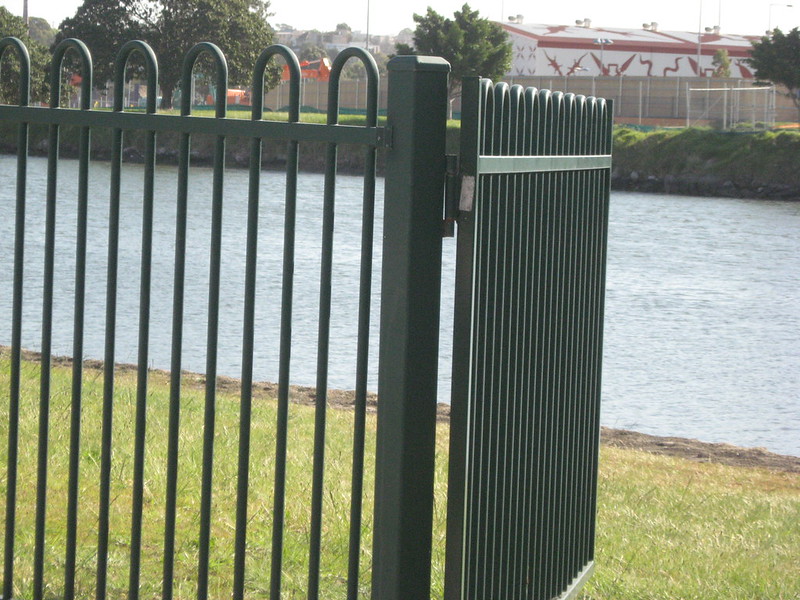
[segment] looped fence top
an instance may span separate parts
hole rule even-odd
[[[77,53],[81,66],[81,110],[87,110],[91,109],[91,103],[93,68],[91,54],[87,46],[80,40],[73,38],[68,38],[59,43],[54,50],[51,65],[51,89],[50,108],[55,108],[59,106],[61,87],[61,70],[63,61],[67,52],[72,49]]]
[[[20,67],[20,74],[18,104],[21,106],[27,106],[30,102],[30,57],[27,48],[22,41],[15,37],[8,36],[0,40],[0,59],[1,61],[7,49],[12,48],[16,51]]]
[[[133,40],[123,45],[118,54],[115,62],[114,77],[115,90],[123,90],[125,70],[130,57],[137,52],[144,58],[148,93],[146,101],[146,113],[156,113],[157,94],[158,68],[156,55],[150,46],[143,41]],[[123,95],[115,92],[114,103],[114,111],[123,111]]]

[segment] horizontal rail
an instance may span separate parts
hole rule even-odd
[[[564,592],[559,596],[557,600],[571,600],[578,597],[581,592],[583,587],[593,574],[595,569],[595,562],[591,560],[581,572],[572,582]]]
[[[748,87],[744,88],[734,87],[726,87],[704,88],[689,88],[688,91],[714,92],[725,91],[735,91],[740,92],[753,91],[774,90],[774,86],[763,86],[761,87]]]
[[[567,155],[541,156],[478,156],[477,172],[482,175],[494,174],[526,173],[587,170],[602,169],[610,169],[612,163],[610,154],[606,155],[591,155],[571,156]]]
[[[114,112],[57,108],[10,106],[0,106],[0,120],[15,122],[116,128],[124,130],[142,130],[160,132],[194,133],[254,138],[267,138],[286,141],[344,143],[379,147],[384,146],[387,138],[385,128],[360,126],[332,125],[313,123],[288,122],[206,117],[195,115],[186,116],[129,112]]]

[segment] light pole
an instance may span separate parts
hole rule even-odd
[[[768,25],[767,34],[772,36],[772,9],[777,6],[780,7],[792,8],[794,6],[791,4],[775,3],[771,3],[769,6],[768,21]]]
[[[702,0],[700,0],[699,10],[697,47],[697,76],[700,77],[702,72],[701,69],[701,55],[702,33],[702,22],[703,4]]]
[[[367,0],[367,4],[366,27],[366,32],[365,49],[369,52],[369,33],[370,11],[370,0]]]
[[[613,40],[605,38],[596,38],[593,43],[599,45],[601,50],[600,63],[600,72],[601,76],[606,75],[606,71],[604,65],[604,49],[605,45],[609,45],[613,44]]]

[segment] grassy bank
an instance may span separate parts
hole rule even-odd
[[[701,598],[709,599],[797,598],[800,592],[796,569],[800,548],[800,475],[699,463],[629,450],[604,447],[601,454],[596,573],[584,592],[587,599]],[[175,597],[190,598],[195,591],[203,405],[202,376],[186,375],[183,384]],[[352,411],[329,410],[327,432],[322,571],[323,598],[343,597],[348,525]],[[238,395],[226,385],[218,398],[215,455],[211,596],[228,597],[232,570],[236,462],[238,439]],[[249,515],[248,589],[254,594],[268,590],[276,408],[274,400],[260,392],[254,404]],[[291,405],[284,590],[287,598],[301,597],[306,584],[313,407],[296,403]],[[154,371],[150,376],[143,543],[143,599],[159,596],[165,480],[168,374]],[[127,584],[132,470],[135,372],[120,368],[116,385],[109,597],[122,598]],[[66,363],[53,368],[47,526],[46,578],[53,593],[61,587],[64,554],[70,372]],[[83,499],[79,517],[79,598],[90,595],[94,578],[102,379],[100,369],[85,368],[80,487]],[[29,596],[32,568],[39,364],[27,360],[24,364],[16,567],[19,598]],[[433,569],[435,598],[442,595],[446,474],[447,424],[439,424]],[[372,506],[375,418],[368,416],[366,515]],[[364,522],[361,588],[367,597],[372,525],[368,517]],[[0,414],[0,460],[5,464],[8,406],[4,401]],[[8,395],[8,355],[0,356],[0,389]],[[0,492],[5,496],[5,477]]]
[[[734,133],[703,129],[659,130],[647,133],[619,126],[614,132],[613,153],[614,175],[611,183],[617,187],[676,193],[694,193],[705,195],[783,198],[800,199],[800,133],[791,131],[750,133]]]
[[[301,145],[300,158],[300,169],[309,172],[324,172],[326,157],[326,143],[307,142]],[[249,167],[250,153],[250,138],[229,137],[226,142],[226,166],[237,168]],[[361,146],[341,145],[338,149],[338,169],[344,173],[361,173],[365,167],[364,150]],[[156,159],[159,164],[177,164],[180,134],[172,132],[162,132],[157,135]],[[264,139],[262,145],[262,166],[267,169],[285,169],[287,145],[284,141]],[[194,134],[191,143],[192,163],[196,165],[212,165],[215,146],[215,136]],[[133,162],[141,162],[144,158],[146,133],[142,131],[130,131],[125,133],[123,144],[123,160]],[[113,132],[106,128],[94,128],[92,132],[92,160],[110,160]],[[79,131],[76,126],[62,126],[60,138],[60,157],[73,158],[78,156]],[[33,124],[30,128],[29,141],[29,154],[36,156],[47,156],[48,146],[48,131],[46,126]],[[17,126],[13,123],[0,122],[0,153],[16,153]],[[459,121],[449,121],[447,151],[451,153],[458,153]],[[338,124],[348,126],[364,126],[365,118],[359,115],[341,115]],[[325,124],[327,118],[326,114],[304,113],[300,116],[303,122]],[[287,113],[267,112],[263,114],[266,120],[287,121]],[[385,150],[379,147],[376,170],[383,173],[385,161]],[[250,119],[248,111],[231,111],[228,116],[237,119]],[[213,117],[213,110],[198,110],[193,113],[198,116]],[[379,117],[379,125],[385,125],[385,117]]]
[[[660,130],[643,132],[623,126],[614,129],[613,189],[692,195],[787,199],[800,199],[800,133],[791,131],[750,133],[731,133],[699,128]],[[304,143],[300,153],[300,169],[312,172],[324,171],[326,152],[323,143]],[[364,153],[362,148],[344,145],[339,148],[339,171],[347,173],[360,173],[364,167]],[[286,143],[264,139],[262,157],[263,168],[283,169],[286,162]],[[249,139],[232,137],[227,140],[227,165],[233,167],[247,167],[249,163]],[[157,142],[157,161],[166,164],[177,164],[179,135],[174,133],[161,133]],[[212,136],[194,135],[192,141],[193,164],[211,164],[215,141]],[[111,130],[95,129],[92,138],[93,158],[107,161],[111,154]],[[125,159],[135,162],[143,160],[144,132],[134,131],[125,134]],[[66,157],[78,156],[77,128],[64,126],[61,138],[61,155]],[[31,129],[30,148],[33,155],[47,155],[47,132],[45,127],[33,125]],[[16,130],[13,124],[0,123],[0,152],[14,152]],[[459,153],[460,121],[449,121],[447,133],[447,153]],[[343,114],[338,121],[341,125],[363,126],[364,116]],[[302,121],[324,124],[325,114],[302,113]],[[263,118],[273,120],[286,120],[287,114],[266,112]],[[379,148],[377,170],[383,172],[386,151]],[[251,115],[246,111],[230,111],[230,118],[248,119]],[[213,110],[195,110],[196,115],[213,116]]]

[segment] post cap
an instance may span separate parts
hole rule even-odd
[[[394,56],[387,64],[387,69],[391,71],[425,71],[450,72],[451,68],[449,62],[440,57],[415,55]]]

